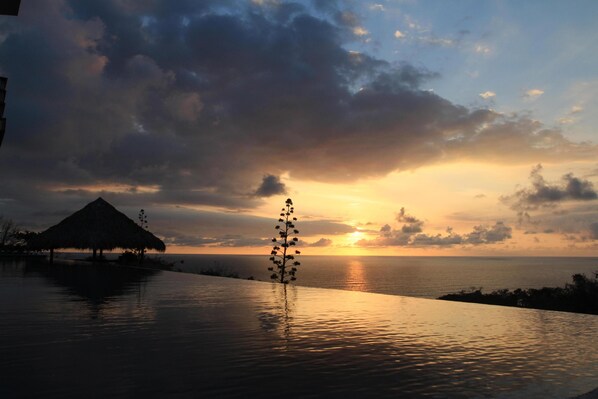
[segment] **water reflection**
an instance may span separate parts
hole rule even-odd
[[[136,302],[141,303],[144,299],[148,281],[154,276],[160,273],[160,271],[147,269],[136,269],[105,264],[96,265],[76,262],[65,264],[56,263],[51,265],[46,263],[36,262],[29,262],[21,269],[24,277],[40,276],[54,286],[62,289],[61,293],[67,296],[72,301],[76,302],[85,301],[89,317],[95,319],[102,315],[106,316],[111,308],[110,304],[121,297],[135,294]]]
[[[90,303],[90,297],[66,282],[72,277],[48,278],[37,272],[27,272],[18,277],[10,267],[0,280],[0,376],[0,397],[86,397],[91,393],[98,397],[257,397],[261,398],[352,397],[525,398],[529,397],[566,398],[595,388],[598,369],[595,333],[598,329],[598,317],[593,316],[457,303],[347,291],[319,289],[165,272],[147,277],[141,289],[121,288],[116,295],[100,295],[100,315],[95,320],[75,314],[81,303]],[[63,269],[78,274],[79,269]]]
[[[359,260],[352,260],[348,263],[347,274],[343,289],[358,291],[368,291],[367,279],[365,275],[365,268],[363,263]]]
[[[266,310],[259,311],[260,326],[276,344],[270,349],[295,359],[301,358],[301,365],[293,364],[298,375],[309,376],[311,382],[334,392],[345,391],[349,376],[363,382],[351,391],[358,396],[372,396],[372,388],[380,396],[409,393],[409,397],[427,397],[432,393],[438,397],[568,397],[574,392],[569,384],[577,382],[591,388],[592,375],[598,370],[592,360],[598,353],[595,348],[588,351],[588,331],[598,327],[598,318],[582,315],[461,303],[444,306],[433,300],[314,289],[295,288],[292,295],[285,296],[284,286],[272,285],[270,295],[260,294],[259,299]],[[274,337],[282,339],[284,345],[279,345]]]
[[[277,350],[287,350],[291,338],[292,330],[294,309],[297,298],[297,290],[295,286],[283,284],[272,283],[270,300],[258,310],[258,318],[260,322],[260,326],[266,333],[276,333],[280,341],[279,344],[273,347]]]

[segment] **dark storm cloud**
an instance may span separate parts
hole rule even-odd
[[[481,225],[475,226],[471,232],[464,234],[456,234],[451,227],[447,228],[446,234],[441,234],[431,235],[423,232],[423,226],[424,222],[417,218],[406,213],[405,209],[402,207],[396,218],[398,222],[403,224],[400,228],[395,229],[388,224],[381,227],[378,238],[370,240],[361,240],[356,244],[366,247],[386,247],[390,246],[411,247],[450,247],[458,245],[473,245],[473,246],[503,242],[512,237],[512,228],[499,221],[492,226],[487,226]]]
[[[10,91],[5,112],[10,124],[0,153],[0,179],[3,187],[13,187],[5,197],[21,204],[41,205],[43,211],[68,194],[48,191],[56,186],[78,188],[99,182],[158,187],[158,191],[113,195],[119,201],[158,204],[181,203],[247,209],[260,204],[259,198],[247,198],[263,182],[264,173],[289,173],[291,177],[331,182],[349,181],[456,159],[480,159],[501,162],[555,161],[596,156],[595,146],[569,142],[559,130],[551,130],[523,116],[498,114],[488,109],[467,109],[419,87],[439,75],[408,64],[394,65],[366,54],[348,51],[345,46],[356,39],[353,30],[360,21],[342,2],[265,2],[262,7],[246,1],[140,1],[130,0],[24,2],[20,16],[0,26],[0,71],[9,78]],[[99,191],[70,192],[71,198],[94,200]],[[6,213],[27,211],[10,207]]]
[[[547,183],[541,173],[542,169],[542,165],[538,165],[532,169],[530,175],[531,187],[527,187],[517,191],[511,195],[501,197],[501,201],[517,211],[522,212],[533,210],[543,207],[553,207],[565,201],[588,201],[598,199],[598,195],[594,188],[593,183],[589,181],[574,177],[572,173],[565,174],[562,178],[560,183]]]
[[[261,184],[256,191],[255,195],[259,197],[268,197],[276,195],[286,194],[287,190],[285,184],[281,182],[279,176],[269,175],[264,176]]]
[[[592,223],[590,224],[589,229],[590,237],[594,240],[598,240],[598,222],[594,223]]]

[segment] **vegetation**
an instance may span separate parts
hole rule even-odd
[[[149,227],[146,213],[145,213],[144,209],[141,209],[138,214],[138,224],[143,230],[148,231],[149,231],[148,227]],[[143,262],[146,251],[145,247],[139,247],[134,250],[135,253],[141,264]]]
[[[145,209],[141,209],[138,215],[138,222],[139,226],[143,228],[144,230],[148,230],[148,223],[147,216],[144,210]]]
[[[295,255],[299,255],[301,251],[295,250],[293,255],[290,248],[297,244],[298,240],[296,236],[300,233],[295,227],[295,223],[298,219],[292,216],[294,212],[292,200],[290,198],[285,201],[285,207],[281,209],[280,218],[277,220],[282,224],[274,226],[280,237],[271,239],[274,244],[271,254],[270,261],[275,265],[267,269],[272,272],[271,279],[280,283],[287,284],[291,281],[296,280],[297,267],[301,263],[295,260]]]
[[[7,255],[28,255],[32,253],[29,248],[29,244],[37,235],[37,233],[24,230],[21,230],[19,226],[11,219],[0,216],[0,254]]]
[[[11,219],[7,219],[0,216],[0,248],[4,248],[7,245],[11,244],[15,236],[19,231],[19,229],[15,222]]]
[[[437,299],[509,306],[514,306],[550,310],[566,311],[593,314],[598,314],[598,272],[594,279],[589,278],[582,274],[573,275],[571,284],[566,284],[564,288],[560,287],[535,289],[517,289],[513,291],[506,289],[497,290],[487,294],[482,293],[481,288],[468,291],[463,290],[459,292],[442,296]]]
[[[201,269],[197,274],[204,275],[221,277],[236,278],[240,278],[240,277],[238,273],[221,267],[216,266],[214,267],[210,267]],[[249,278],[252,279],[254,278]]]
[[[141,265],[146,263],[145,255],[147,251],[145,246],[138,246],[140,247],[133,248],[129,250],[125,250],[118,258],[118,263],[133,265]],[[173,265],[166,262],[159,258],[152,259],[148,259],[147,266],[162,269],[171,269]],[[145,231],[149,232],[147,215],[144,209],[139,209],[137,225]]]

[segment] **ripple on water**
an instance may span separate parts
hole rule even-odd
[[[102,269],[102,284],[108,284],[99,293],[91,289],[84,269],[35,267],[23,264],[0,277],[0,374],[0,397],[27,396],[65,397],[92,393],[97,396],[278,397],[281,392],[293,397],[341,396],[360,397],[569,397],[593,389],[598,375],[598,347],[595,343],[598,321],[596,316],[489,306],[355,292],[281,286],[264,283],[162,272],[136,275],[122,269]]]

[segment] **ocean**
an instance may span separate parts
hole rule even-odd
[[[369,257],[344,256],[301,256],[299,269],[295,285],[322,288],[327,288],[428,298],[436,298],[445,294],[482,287],[485,293],[497,289],[536,288],[562,286],[571,281],[572,274],[581,273],[591,277],[598,268],[598,258],[580,257]],[[241,279],[252,277],[258,280],[269,281],[270,272],[266,269],[271,265],[267,256],[229,255],[168,255],[158,255],[171,262],[175,262],[174,270],[191,273],[198,273],[203,270],[215,269],[225,273],[237,273]]]

